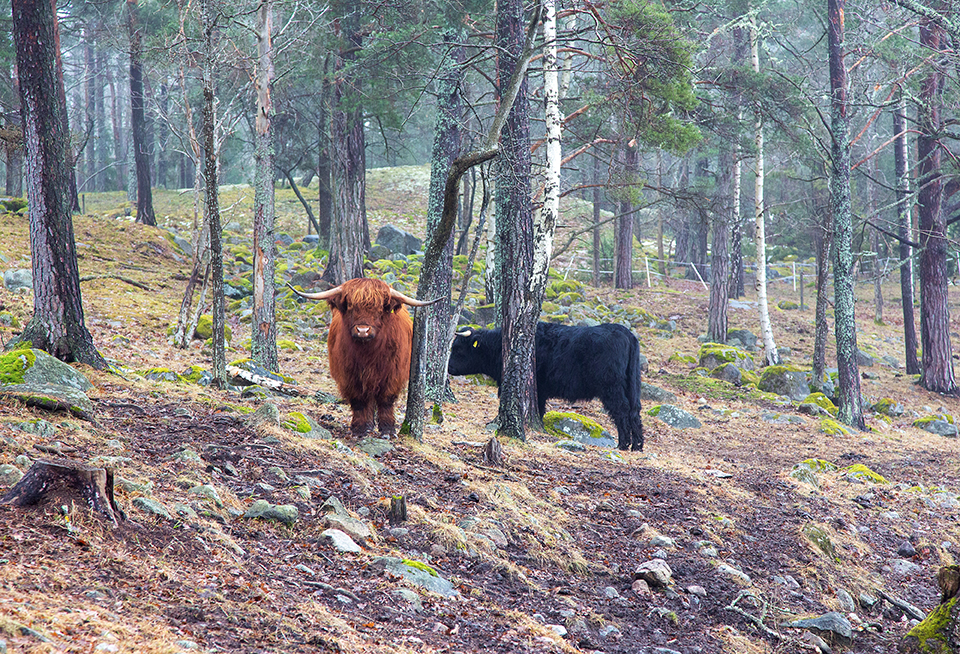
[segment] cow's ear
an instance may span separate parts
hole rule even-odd
[[[403,306],[403,302],[397,299],[391,298],[386,301],[385,307],[385,313],[398,313]]]
[[[342,314],[345,314],[347,310],[347,304],[343,295],[339,294],[328,299],[329,306]]]

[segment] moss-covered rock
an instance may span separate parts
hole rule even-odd
[[[799,303],[788,300],[781,300],[777,305],[778,308],[782,310],[795,310],[799,309]]]
[[[589,444],[601,447],[615,447],[617,443],[610,434],[597,422],[587,417],[571,412],[550,412],[545,413],[543,420],[544,428],[553,435],[563,439],[572,438],[580,443]]]
[[[833,436],[846,435],[850,435],[851,433],[850,429],[836,420],[828,418],[824,418],[821,422],[820,427],[820,432]]]
[[[704,343],[700,348],[698,356],[699,365],[712,371],[723,364],[730,363],[734,364],[742,370],[752,370],[756,367],[752,355],[745,351],[732,346],[713,343]]]
[[[845,470],[843,471],[848,475],[860,480],[878,484],[888,484],[889,482],[883,476],[862,464],[855,464],[843,469]]]
[[[838,410],[835,404],[821,392],[817,392],[809,395],[801,401],[801,405],[806,404],[812,404],[822,409],[833,416],[837,415]]]
[[[18,329],[21,327],[21,323],[16,315],[8,311],[0,312],[0,325],[13,328],[14,329]]]
[[[697,358],[692,355],[687,355],[677,352],[676,352],[669,357],[668,362],[673,363],[682,363],[692,365],[697,365]]]
[[[870,410],[878,414],[894,418],[902,416],[905,412],[903,405],[890,398],[882,398],[870,407]]]
[[[810,393],[807,378],[806,370],[797,366],[789,365],[768,366],[763,370],[757,386],[760,390],[787,397],[795,401],[800,401],[806,398]]]
[[[24,349],[3,353],[0,357],[0,383],[5,384],[24,384],[26,371],[34,365],[36,359],[36,355],[32,349]]]
[[[742,385],[748,385],[756,387],[758,385],[760,377],[754,371],[744,370],[741,369],[741,381]]]
[[[802,529],[804,536],[820,551],[834,561],[838,560],[836,551],[829,534],[826,529],[813,524],[807,524]]]
[[[934,414],[934,415],[923,417],[918,419],[913,422],[913,426],[938,435],[955,438],[958,436],[958,429],[953,416],[949,414]]]
[[[212,316],[209,314],[202,314],[199,319],[194,335],[194,339],[206,340],[212,338],[213,333],[212,329]],[[232,331],[229,325],[224,325],[225,340],[229,342],[232,337]]]
[[[155,367],[140,371],[140,374],[145,378],[152,381],[161,381],[175,383],[188,383],[186,379],[178,373],[168,368],[160,367]]]

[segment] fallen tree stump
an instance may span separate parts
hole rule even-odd
[[[0,499],[0,503],[20,507],[34,506],[42,504],[67,505],[78,502],[87,508],[106,517],[115,523],[127,517],[115,502],[114,493],[114,471],[110,468],[101,468],[66,459],[41,460],[36,461],[18,483],[14,486]]]

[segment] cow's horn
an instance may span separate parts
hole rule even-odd
[[[293,290],[298,295],[304,298],[314,300],[323,300],[328,299],[340,293],[341,289],[341,285],[318,293],[306,293],[299,290],[287,282],[287,286]]]
[[[397,299],[406,304],[411,306],[418,307],[434,304],[442,300],[443,297],[428,301],[420,301],[409,297],[392,288],[391,287],[390,292],[392,298]]]
[[[468,337],[472,335],[473,331],[471,329],[467,329],[465,330],[456,332],[456,336]]]

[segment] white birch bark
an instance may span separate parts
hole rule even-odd
[[[546,160],[543,207],[534,214],[534,259],[529,289],[534,297],[542,299],[546,286],[549,264],[552,253],[553,239],[559,212],[561,157],[561,142],[562,120],[559,102],[559,72],[557,52],[556,8],[555,0],[543,0],[544,65],[544,90],[546,145]]]
[[[767,290],[765,243],[764,194],[764,143],[763,122],[761,110],[758,106],[755,110],[755,140],[757,152],[755,182],[755,219],[756,229],[755,233],[756,253],[756,289],[759,308],[761,336],[764,348],[764,357],[767,365],[776,365],[780,362],[775,343],[769,315]],[[751,62],[754,72],[760,73],[759,54],[759,39],[755,18],[751,18],[750,30]]]

